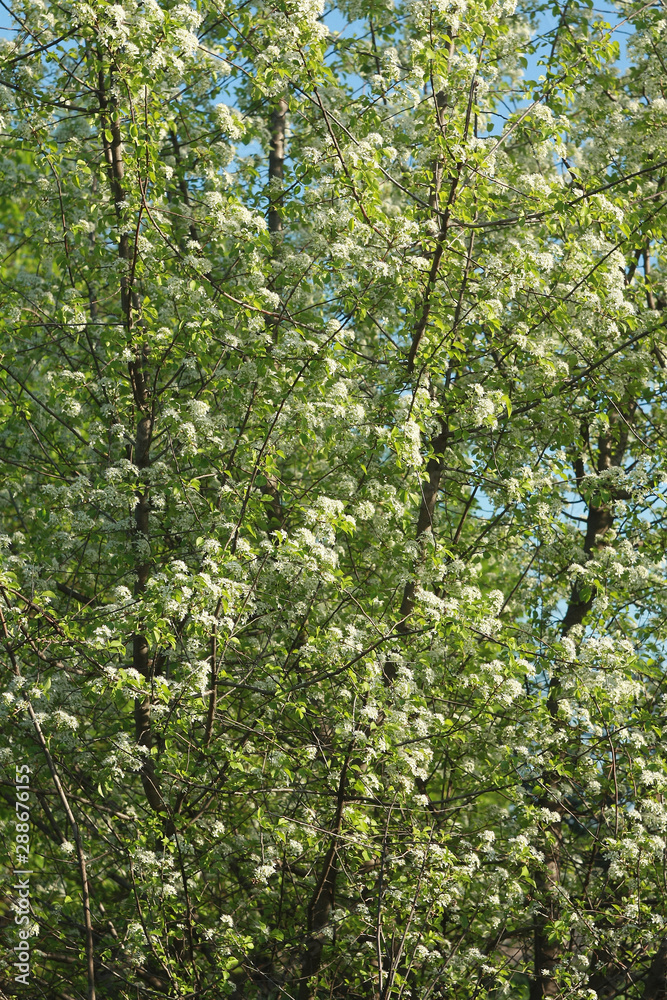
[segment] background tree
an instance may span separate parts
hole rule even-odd
[[[0,972],[3,994],[68,998],[233,997],[249,1000],[548,998],[667,997],[665,670],[665,246],[667,139],[665,15],[660,3],[619,3],[603,14],[579,0],[544,6],[485,0],[351,0],[325,10],[313,0],[245,4],[15,0],[13,40],[2,43],[0,456],[3,826],[8,855],[14,831],[14,763],[32,767],[32,979],[28,989],[13,982],[12,858],[8,856]]]

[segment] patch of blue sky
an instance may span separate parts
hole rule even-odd
[[[488,131],[490,136],[500,135],[510,114],[528,106],[533,100],[538,99],[545,77],[545,63],[549,60],[555,36],[562,16],[559,7],[555,6],[550,10],[542,10],[536,19],[530,51],[517,52],[517,58],[522,60],[522,89],[516,93],[513,101],[504,102],[490,117],[492,126]],[[607,25],[610,38],[618,43],[618,57],[613,65],[619,74],[625,73],[630,64],[628,53],[628,40],[634,31],[632,23],[618,7],[604,3],[589,10],[594,19]],[[532,84],[532,93],[526,93],[527,84]]]
[[[20,29],[12,17],[10,8],[3,3],[0,3],[0,38],[13,39]]]

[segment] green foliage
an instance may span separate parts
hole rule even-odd
[[[658,5],[616,4],[613,29],[590,4],[352,0],[325,11],[313,0],[243,4],[16,0],[12,41],[0,41],[0,442],[1,811],[10,887],[18,764],[31,766],[31,986],[14,983],[12,889],[4,898],[0,986],[8,995],[326,1000],[663,997],[667,977],[664,705],[666,613],[664,507],[667,116],[664,13]],[[627,60],[619,62],[618,32],[630,29]]]

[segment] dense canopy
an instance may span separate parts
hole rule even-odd
[[[383,0],[191,0],[15,0],[0,51],[0,760],[6,887],[2,907],[1,995],[96,1000],[164,997],[251,1000],[566,1000],[667,998],[666,686],[667,281],[667,17],[663,3],[620,0],[602,11],[581,0]],[[20,908],[11,868],[30,870],[29,980],[15,981]],[[14,772],[30,769],[29,796]]]

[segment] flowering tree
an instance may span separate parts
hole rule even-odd
[[[432,1000],[667,997],[665,669],[666,285],[663,231],[667,218],[667,23],[661,4],[624,0],[603,17],[583,0],[512,8],[510,0],[342,0],[332,11],[311,0],[260,3],[14,0],[12,41],[2,41],[0,465],[3,826],[7,848],[2,996]],[[18,947],[30,949],[30,972],[16,982],[17,925],[29,928]],[[31,894],[10,887],[13,868],[29,872]],[[29,796],[15,784],[14,766],[30,772]]]

